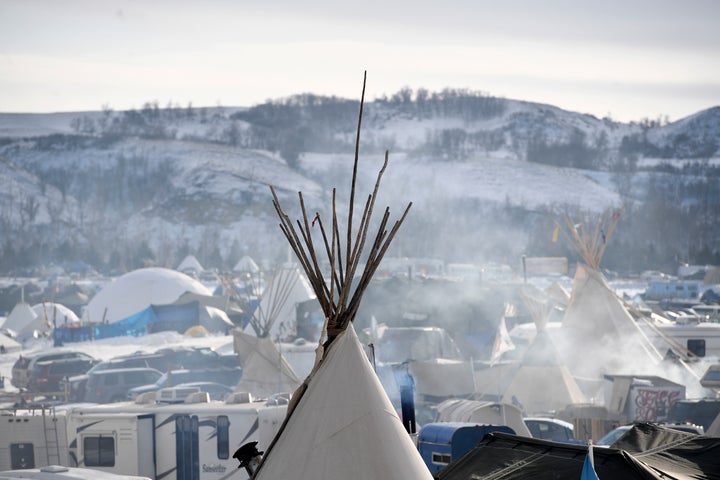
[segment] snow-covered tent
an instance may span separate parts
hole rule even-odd
[[[263,397],[278,393],[291,393],[299,387],[302,381],[296,374],[270,337],[258,337],[244,333],[237,328],[233,331],[234,339],[234,351],[238,356],[243,369],[243,374],[236,390],[250,392],[254,395]]]
[[[43,320],[43,324],[52,328],[70,325],[77,325],[80,321],[77,315],[70,309],[64,305],[58,303],[48,302],[44,302],[36,304],[32,307],[33,311]]]
[[[196,275],[204,271],[203,267],[196,257],[191,254],[187,255],[177,267],[176,270],[187,274],[192,274]]]
[[[14,331],[16,340],[22,342],[36,335],[41,332],[47,331],[48,327],[43,325],[43,319],[35,313],[31,306],[23,301],[20,301],[13,309],[2,324],[2,328]]]
[[[209,296],[213,293],[209,289],[196,280],[180,272],[171,269],[152,267],[133,271],[119,277],[99,291],[90,301],[83,312],[82,319],[83,323],[111,323],[121,320],[141,311],[152,305],[165,305],[173,303],[185,292],[191,292]]]

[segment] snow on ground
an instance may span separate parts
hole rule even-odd
[[[489,155],[462,162],[451,162],[451,168],[442,168],[438,162],[423,162],[403,154],[394,154],[389,155],[389,166],[382,183],[393,186],[390,192],[382,192],[378,201],[381,205],[412,201],[416,204],[444,199],[456,199],[471,198],[498,203],[508,201],[512,204],[530,209],[552,205],[575,205],[583,211],[602,211],[609,207],[621,205],[621,199],[608,179],[584,170],[554,167],[512,159],[507,156]],[[325,172],[344,169],[352,160],[349,155],[330,155],[313,153],[303,155],[302,166],[309,172]],[[360,179],[362,192],[369,188],[382,164],[380,155],[361,155],[365,177]]]

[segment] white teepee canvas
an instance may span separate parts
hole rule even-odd
[[[302,219],[294,223],[281,207],[275,190],[271,187],[275,209],[281,221],[280,227],[307,276],[325,317],[325,323],[313,370],[293,395],[285,421],[254,474],[255,480],[292,478],[298,480],[351,479],[433,479],[377,377],[352,326],[362,295],[410,208],[409,203],[400,219],[388,228],[389,208],[386,208],[374,239],[368,237],[375,200],[383,173],[388,164],[388,153],[378,174],[373,193],[368,196],[357,231],[353,230],[355,192],[357,181],[358,151],[356,147],[348,210],[346,235],[340,235],[335,192],[332,196],[332,216],[328,225],[324,223],[319,212],[310,220],[300,192]],[[325,252],[330,269],[328,277],[317,256],[317,252]],[[358,126],[358,141],[364,101],[364,84]],[[365,256],[362,251],[367,238],[372,247]],[[243,457],[241,448],[236,458]]]
[[[522,405],[526,414],[534,414],[562,410],[568,405],[587,402],[585,396],[559,355],[553,342],[546,330],[546,325],[554,304],[540,292],[528,287],[521,291],[521,296],[535,323],[537,332],[527,349],[513,374],[512,379],[502,395],[503,402],[517,402]]]
[[[378,380],[351,324],[335,340],[311,378],[305,391],[289,418],[268,459],[258,471],[255,480],[272,479],[317,480],[322,479],[408,479],[433,479],[429,471]],[[272,462],[273,454],[277,454],[277,460]]]
[[[243,369],[243,373],[240,382],[235,389],[239,391],[247,391],[256,396],[264,397],[279,393],[290,393],[296,390],[302,382],[295,373],[272,340],[268,337],[261,338],[244,333],[237,328],[233,331],[234,339],[234,350],[239,357]]]
[[[652,371],[662,357],[639,327],[621,300],[608,284],[599,267],[602,256],[620,218],[620,211],[607,211],[593,220],[582,220],[578,224],[566,216],[567,231],[562,231],[583,259],[584,263],[578,263],[575,275],[570,299],[563,318],[561,336],[556,339],[556,344],[574,376],[592,378],[605,372],[622,373],[627,372],[639,374]]]

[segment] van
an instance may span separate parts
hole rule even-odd
[[[156,382],[162,376],[162,372],[158,370],[150,368],[126,368],[122,369],[113,369],[101,370],[89,373],[85,390],[83,401],[87,402],[102,403],[108,403],[121,401],[125,400],[128,392],[131,388]]]

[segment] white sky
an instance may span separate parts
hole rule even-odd
[[[415,89],[468,88],[503,97],[547,103],[566,109],[624,121],[666,116],[674,120],[720,104],[720,0],[607,0],[596,2],[577,0],[447,0],[443,1],[365,0],[353,3],[327,0],[0,0],[0,112],[43,112],[137,108],[149,101],[199,106],[250,106],[267,100],[305,92],[359,99],[363,70],[368,70],[368,99],[391,94],[405,86]]]

